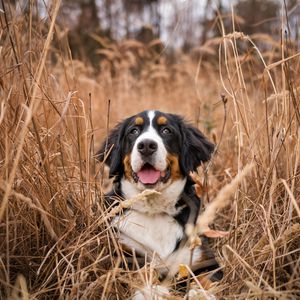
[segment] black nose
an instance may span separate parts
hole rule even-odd
[[[154,141],[149,139],[145,139],[145,140],[140,141],[137,146],[138,151],[143,155],[145,156],[149,156],[156,152],[158,147],[157,143]]]

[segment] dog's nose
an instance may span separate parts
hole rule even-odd
[[[140,141],[137,146],[138,152],[145,156],[149,156],[156,152],[158,147],[157,143],[154,141],[149,139],[145,139],[145,140]]]

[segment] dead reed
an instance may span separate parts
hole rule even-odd
[[[163,55],[157,57],[151,47],[134,41],[126,41],[114,46],[100,39],[102,50],[101,74],[95,76],[84,63],[71,60],[67,39],[61,35],[55,21],[60,2],[54,0],[48,12],[51,17],[33,24],[32,10],[24,17],[5,5],[5,13],[1,12],[0,47],[0,198],[0,299],[127,299],[136,285],[136,274],[120,267],[123,257],[107,221],[115,211],[107,211],[103,204],[103,194],[109,187],[105,169],[96,162],[93,155],[107,131],[107,101],[111,98],[110,127],[124,117],[145,109],[154,108],[180,114],[193,121],[208,135],[221,142],[208,171],[208,189],[205,204],[209,206],[223,186],[230,182],[249,163],[253,164],[252,173],[241,181],[228,206],[210,216],[216,219],[211,225],[214,229],[229,231],[229,235],[215,240],[214,246],[225,275],[223,279],[214,289],[217,298],[224,299],[295,299],[300,296],[300,230],[299,201],[300,111],[299,54],[290,47],[289,40],[284,36],[277,41],[270,37],[249,37],[234,30],[227,34],[223,28],[222,36],[202,48],[210,48],[211,61],[195,61],[190,56],[178,53],[176,63],[168,65]],[[226,123],[223,131],[224,112],[219,100],[221,92],[227,94]],[[136,76],[135,68],[141,72]],[[203,176],[201,167],[198,175]],[[147,59],[145,65],[139,63]]]

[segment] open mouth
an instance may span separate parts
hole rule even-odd
[[[147,163],[143,165],[143,167],[137,173],[133,172],[133,178],[135,182],[136,182],[140,181],[142,184],[147,185],[154,185],[160,181],[164,183],[166,183],[170,177],[170,170],[169,166],[166,170],[162,171],[156,170],[151,164]]]

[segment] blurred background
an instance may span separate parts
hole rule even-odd
[[[62,75],[59,80],[60,87],[66,82],[66,90],[77,91],[77,95],[86,102],[90,95],[96,122],[99,126],[96,134],[99,139],[103,137],[105,129],[104,120],[99,122],[99,116],[106,108],[110,99],[112,112],[110,121],[112,125],[127,116],[141,110],[154,108],[177,113],[184,113],[188,119],[208,129],[213,128],[212,112],[216,109],[212,106],[220,100],[220,94],[227,91],[219,77],[222,62],[219,51],[226,35],[235,32],[241,32],[243,36],[233,36],[235,46],[238,52],[234,54],[242,61],[244,75],[257,82],[257,74],[265,68],[258,57],[262,56],[268,65],[282,57],[282,43],[288,43],[287,52],[296,53],[299,48],[299,22],[300,8],[298,0],[267,0],[263,1],[253,0],[238,0],[234,1],[218,0],[62,0],[57,18],[49,63],[55,67],[55,76]],[[32,40],[44,36],[46,32],[44,26],[50,19],[52,1],[22,1],[10,0],[5,10],[13,11],[16,18],[23,16],[33,24],[31,35]],[[253,43],[259,49],[260,55],[255,50]],[[72,73],[68,65],[72,64]],[[35,56],[32,52],[31,59]]]
[[[299,17],[300,9],[298,0],[267,0],[263,1],[255,0],[204,0],[200,1],[195,0],[62,0],[60,11],[57,19],[57,23],[63,32],[68,35],[73,58],[82,60],[89,63],[98,71],[100,67],[99,63],[105,52],[101,53],[100,49],[105,47],[97,37],[101,37],[113,42],[129,39],[133,39],[146,44],[159,39],[163,49],[170,57],[174,50],[180,50],[189,53],[204,45],[208,40],[222,35],[219,18],[223,21],[225,32],[230,32],[234,29],[248,35],[258,34],[266,34],[278,40],[282,35],[282,30],[289,31],[289,37],[295,41],[299,42]],[[21,13],[25,13],[31,10],[34,18],[42,20],[47,18],[47,9],[53,1],[23,1],[9,0]],[[289,26],[281,26],[284,17],[289,18]],[[158,52],[162,50],[157,47]]]
[[[232,1],[222,0],[124,0],[83,0],[71,1],[63,0],[59,22],[61,26],[69,31],[71,49],[74,57],[89,61],[97,68],[102,55],[96,55],[100,45],[91,35],[95,34],[117,42],[123,39],[135,39],[143,43],[149,43],[156,39],[160,39],[165,50],[170,54],[174,51],[180,49],[185,52],[195,51],[200,46],[204,45],[209,39],[222,35],[218,18],[222,18],[226,32],[232,31],[233,27],[232,19],[234,19],[234,29],[250,35],[256,33],[267,34],[277,39],[281,36],[281,30],[289,30],[292,38],[298,41],[299,33],[299,1],[295,0],[282,1],[278,0],[239,0]],[[289,19],[289,28],[282,28],[281,23],[286,11]]]

